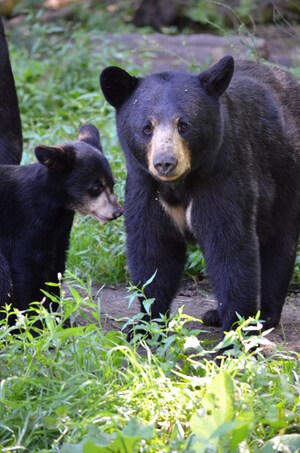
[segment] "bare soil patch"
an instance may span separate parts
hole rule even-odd
[[[94,298],[99,297],[101,302],[101,318],[102,326],[105,331],[114,330],[121,330],[126,320],[136,314],[141,310],[137,299],[128,309],[128,292],[125,287],[119,287],[107,286],[100,289],[95,287],[91,290]],[[281,319],[280,325],[268,335],[268,339],[285,350],[295,351],[300,353],[300,291],[296,290],[289,293],[284,306]],[[201,320],[206,311],[216,307],[216,300],[209,284],[206,280],[197,284],[189,280],[185,280],[182,284],[179,292],[172,305],[172,312],[177,310],[184,305],[183,312],[197,319]],[[205,326],[198,323],[189,323],[189,328],[196,328],[204,330],[200,337],[214,340],[218,342],[222,337],[221,329]],[[80,323],[86,322],[81,318]]]

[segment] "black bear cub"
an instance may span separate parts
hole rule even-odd
[[[0,305],[2,306],[12,298],[14,306],[21,310],[25,310],[30,302],[42,300],[43,296],[40,290],[45,287],[45,282],[57,282],[57,272],[63,273],[65,269],[66,253],[69,243],[69,238],[75,211],[84,214],[89,214],[99,219],[100,225],[121,215],[122,210],[113,192],[114,181],[110,166],[102,151],[98,129],[92,125],[85,125],[80,130],[77,141],[70,142],[57,146],[37,146],[35,150],[38,163],[23,166],[9,165],[0,166],[0,201],[1,211],[0,234]],[[52,288],[57,294],[57,288]]]
[[[196,241],[203,250],[209,275],[217,297],[218,308],[205,314],[204,323],[221,326],[227,332],[237,319],[236,313],[245,317],[255,315],[259,306],[266,327],[277,326],[293,271],[300,227],[300,86],[288,73],[278,68],[247,61],[235,61],[227,55],[214,65],[197,75],[174,72],[157,73],[143,78],[131,76],[119,67],[107,67],[99,79],[106,100],[115,107],[119,140],[125,154],[128,171],[124,211],[127,236],[127,253],[130,272],[134,284],[144,283],[157,271],[156,277],[146,289],[146,296],[156,298],[152,308],[152,317],[158,317],[160,313],[166,313],[177,290],[184,267],[187,241]]]

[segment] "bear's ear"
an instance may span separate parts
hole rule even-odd
[[[85,125],[84,125],[80,128],[78,136],[78,140],[87,143],[102,152],[102,148],[100,140],[100,134],[98,128],[91,124],[87,124]]]
[[[100,75],[100,85],[105,98],[111,105],[117,109],[121,107],[124,102],[126,101],[136,88],[139,82],[139,78],[134,77],[129,74],[124,70],[118,67],[111,66],[104,69]]]
[[[229,56],[225,56],[214,65],[199,74],[198,77],[204,89],[210,94],[218,97],[222,95],[228,87],[233,75],[234,71],[234,61],[233,57]]]
[[[71,169],[74,163],[76,155],[74,149],[70,146],[56,146],[52,147],[43,145],[40,145],[35,148],[35,154],[39,162],[50,170],[59,171],[65,171]]]

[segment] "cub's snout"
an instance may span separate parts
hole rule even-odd
[[[123,212],[122,208],[117,199],[114,193],[107,188],[101,194],[97,199],[90,203],[90,213],[94,216],[98,218],[100,226],[102,226],[106,223],[121,216]]]

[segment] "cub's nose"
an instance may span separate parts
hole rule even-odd
[[[114,210],[113,215],[113,219],[115,219],[119,217],[123,214],[123,210],[121,206],[117,206]]]
[[[167,176],[172,174],[178,163],[178,161],[175,156],[171,155],[159,155],[154,158],[154,160],[153,164],[158,173],[162,176]]]

